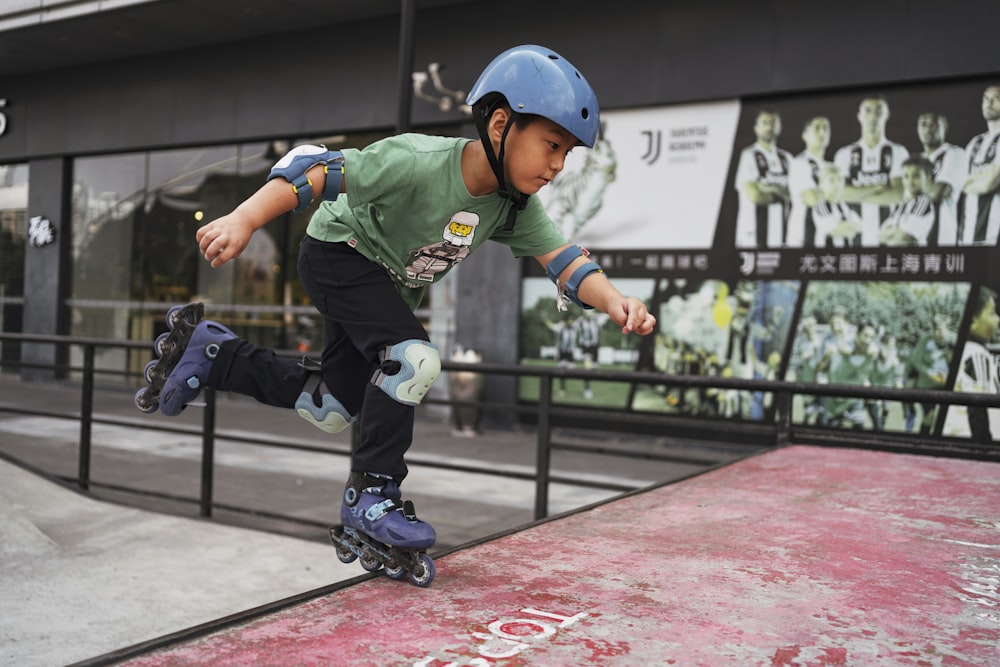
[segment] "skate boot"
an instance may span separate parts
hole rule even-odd
[[[176,316],[170,332],[157,338],[154,347],[159,357],[146,366],[144,375],[150,386],[138,392],[135,398],[136,405],[142,412],[152,412],[159,408],[166,416],[176,416],[199,395],[207,379],[212,363],[219,351],[221,343],[238,337],[232,331],[217,322]],[[166,319],[171,327],[171,312]]]
[[[375,571],[384,565],[387,576],[398,581],[409,575],[410,582],[421,587],[429,586],[435,575],[434,561],[425,551],[435,543],[436,534],[432,526],[416,518],[412,502],[402,502],[399,487],[391,477],[383,475],[352,473],[347,486],[341,511],[342,525],[330,528],[330,536],[341,562],[349,563],[358,558],[366,570]]]

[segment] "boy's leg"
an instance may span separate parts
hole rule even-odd
[[[399,293],[386,271],[345,244],[320,242],[307,237],[303,243],[299,261],[299,275],[314,304],[323,316],[326,338],[323,359],[323,378],[331,393],[339,398],[352,413],[361,410],[361,439],[351,467],[356,471],[388,474],[401,481],[407,471],[402,457],[411,444],[414,407],[397,400],[371,382],[374,373],[381,366],[380,356],[388,348],[412,340],[429,341],[426,331]]]
[[[209,373],[207,384],[215,389],[234,392],[253,397],[262,403],[276,407],[293,408],[312,372],[298,358],[280,357],[272,350],[259,347],[242,339],[237,338],[223,343]]]
[[[399,487],[407,472],[404,456],[412,441],[414,406],[401,402],[371,381],[379,367],[392,375],[381,360],[387,350],[402,343],[428,341],[428,335],[383,268],[371,262],[345,244],[323,243],[307,237],[303,242],[299,258],[299,274],[313,302],[324,318],[326,340],[323,357],[323,381],[351,412],[361,411],[360,442],[352,457],[352,474],[345,491],[341,517],[344,523],[394,545],[415,548],[426,548],[435,542],[433,527],[416,519],[411,507],[402,502]]]
[[[202,320],[192,334],[179,360],[164,385],[160,397],[160,406],[165,415],[177,415],[198,396],[205,386],[250,396],[267,405],[295,409],[299,414],[318,427],[329,432],[337,432],[349,425],[361,404],[350,414],[337,399],[324,390],[317,364],[295,358],[278,356],[273,350],[262,348],[242,339],[221,324],[208,320]]]

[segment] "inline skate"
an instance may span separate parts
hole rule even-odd
[[[384,566],[387,577],[396,580],[408,579],[413,584],[420,587],[428,587],[436,574],[434,561],[425,551],[437,541],[433,527],[417,518],[411,501],[400,501],[401,496],[398,484],[388,476],[370,474],[352,473],[345,492],[341,513],[342,524],[330,528],[330,537],[340,561],[347,564],[359,558],[363,569],[373,572]]]

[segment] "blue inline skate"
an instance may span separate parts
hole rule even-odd
[[[412,502],[402,502],[398,484],[388,476],[370,474],[352,473],[346,488],[341,513],[342,525],[330,528],[330,538],[336,548],[337,556],[341,562],[348,563],[360,558],[361,566],[368,571],[375,571],[384,566],[387,576],[395,580],[401,580],[409,576],[410,583],[422,587],[428,587],[436,574],[434,561],[425,551],[436,542],[436,534],[432,526],[416,518]]]
[[[148,363],[144,370],[144,377],[149,386],[139,390],[135,396],[135,404],[140,411],[147,413],[155,412],[159,408],[165,415],[176,416],[199,395],[206,381],[213,361],[217,355],[222,342],[237,338],[236,334],[217,322],[203,319],[204,305],[196,302],[182,306],[176,306],[167,311],[166,321],[169,331],[159,336],[153,344],[158,358]]]

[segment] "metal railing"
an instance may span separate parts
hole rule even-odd
[[[792,443],[867,448],[913,453],[1000,461],[1000,447],[961,439],[871,431],[837,430],[792,422],[792,400],[795,395],[844,397],[931,404],[1000,407],[1000,395],[970,394],[951,392],[676,375],[654,372],[570,369],[566,368],[478,363],[471,364],[442,360],[443,372],[472,372],[486,376],[534,377],[539,381],[538,404],[425,399],[424,404],[440,404],[452,407],[513,412],[534,420],[537,433],[535,473],[520,473],[493,467],[428,461],[423,464],[456,470],[535,480],[534,516],[537,520],[548,516],[550,483],[557,482],[622,491],[633,490],[633,486],[554,475],[551,469],[552,451],[560,449],[586,453],[713,465],[718,461],[699,461],[655,452],[615,448],[555,440],[554,429],[568,424],[585,425],[587,429],[615,433],[696,433],[722,443],[754,441],[762,446],[779,447]],[[357,439],[354,431],[351,447],[315,446],[217,431],[215,392],[208,388],[203,394],[205,405],[200,429],[172,427],[139,419],[95,417],[93,403],[96,376],[102,374],[137,377],[137,373],[96,369],[95,359],[98,348],[122,348],[149,351],[149,342],[48,335],[0,333],[0,340],[82,347],[82,366],[16,364],[21,368],[40,368],[62,373],[80,373],[80,412],[30,410],[0,404],[0,411],[79,420],[79,441],[77,477],[70,480],[86,491],[90,489],[94,424],[105,424],[200,436],[202,448],[199,512],[207,518],[218,505],[213,500],[215,444],[217,437],[253,444],[348,456]],[[654,412],[614,409],[575,408],[553,402],[553,383],[564,378],[683,388],[713,388],[766,393],[773,396],[773,414],[766,421],[705,420]],[[139,489],[118,486],[117,490],[144,493]]]

